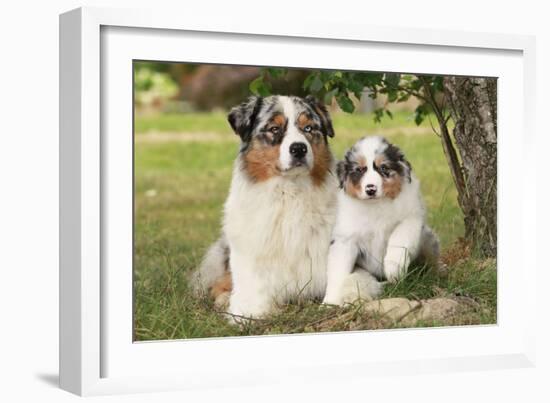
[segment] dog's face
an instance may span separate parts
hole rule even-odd
[[[357,142],[345,155],[344,161],[340,161],[337,166],[337,172],[341,188],[349,195],[361,200],[368,200],[384,198],[395,199],[400,193],[405,182],[411,182],[411,166],[400,149],[381,137],[365,137]]]
[[[241,137],[241,157],[244,170],[253,181],[259,182],[267,180],[275,176],[293,177],[310,175],[315,185],[323,182],[331,165],[332,157],[326,137],[333,137],[334,133],[330,117],[325,107],[314,98],[309,96],[304,99],[290,96],[270,96],[268,97],[251,97],[245,102],[233,108],[228,115],[228,120],[235,133]]]

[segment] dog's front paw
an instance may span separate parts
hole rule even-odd
[[[329,306],[339,306],[343,305],[343,299],[341,296],[337,295],[326,295],[322,302],[322,305]]]
[[[236,315],[231,313],[226,312],[228,313],[224,313],[223,315],[228,323],[234,325],[240,325],[244,324],[244,320],[240,315]]]
[[[248,319],[242,312],[232,308],[230,304],[227,310],[223,315],[227,321],[228,322],[233,325],[240,325],[244,324],[247,320]]]
[[[221,293],[216,296],[214,302],[214,306],[219,310],[225,310],[229,305],[230,298],[231,294],[231,292],[227,291],[222,293]]]
[[[223,314],[228,323],[235,325],[243,325],[251,321],[253,318],[249,316],[247,316],[239,312],[229,310]]]
[[[240,309],[235,305],[230,303],[229,307],[225,315],[229,323],[243,325],[251,322],[252,321],[261,319],[267,314],[268,310],[259,309],[253,310],[255,311],[249,310]]]

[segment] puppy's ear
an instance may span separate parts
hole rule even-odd
[[[228,115],[228,120],[234,132],[239,135],[243,143],[247,143],[250,141],[256,118],[261,108],[263,100],[261,97],[253,96],[250,97],[244,102],[239,105],[232,108]]]
[[[346,173],[345,161],[339,161],[336,166],[336,171],[339,183],[339,187],[342,189],[345,181]]]
[[[412,167],[408,160],[407,160],[403,157],[400,161],[401,166],[402,164],[403,170],[403,176],[407,178],[408,182],[411,183],[411,175]]]
[[[410,163],[405,157],[404,153],[398,147],[393,144],[389,143],[385,140],[389,144],[385,152],[390,160],[394,164],[396,169],[400,175],[406,178],[409,183],[411,182],[411,174],[412,168]]]
[[[335,135],[331,120],[330,115],[327,109],[324,104],[323,104],[312,95],[308,95],[305,99],[308,104],[315,112],[320,117],[322,125],[322,131],[326,136],[333,137]]]

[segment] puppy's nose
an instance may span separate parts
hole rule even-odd
[[[374,184],[367,184],[365,190],[367,195],[369,196],[373,196],[376,194],[377,188]]]
[[[307,153],[307,147],[305,143],[301,142],[295,142],[290,145],[289,150],[290,154],[294,157],[298,159],[300,159],[304,157]]]

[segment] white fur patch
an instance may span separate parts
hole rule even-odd
[[[288,120],[288,124],[286,133],[280,147],[280,165],[283,172],[293,169],[304,169],[308,171],[312,169],[313,165],[313,155],[311,146],[307,139],[296,125],[298,117],[295,105],[291,98],[282,95],[279,100],[283,107],[283,113]],[[292,164],[293,160],[290,150],[290,146],[296,142],[305,144],[307,148],[307,152],[305,158],[306,166],[304,167],[293,168]]]
[[[357,196],[361,199],[368,199],[369,197],[366,193],[366,189],[368,185],[375,186],[376,188],[376,193],[373,197],[381,197],[383,190],[383,179],[377,171],[373,169],[374,162],[378,154],[382,153],[387,148],[387,144],[383,142],[381,137],[374,136],[362,139],[359,143],[359,152],[366,160],[368,169],[361,179],[360,186],[361,191]]]
[[[233,288],[228,311],[233,314],[248,317],[261,317],[278,304],[299,298],[321,298],[326,288],[326,262],[336,205],[335,191],[337,184],[329,176],[324,186],[315,186],[308,176],[291,178],[275,177],[262,183],[252,183],[243,173],[240,167],[236,164],[229,196],[225,205],[224,230],[230,249],[230,265],[232,272]]]

